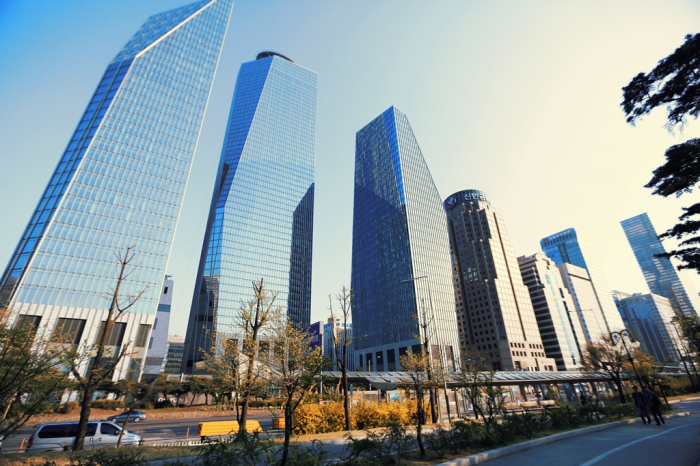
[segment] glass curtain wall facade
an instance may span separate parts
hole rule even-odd
[[[76,329],[75,342],[93,344],[110,303],[101,296],[115,285],[119,270],[114,254],[120,248],[135,246],[139,266],[122,285],[121,295],[135,294],[147,287],[147,292],[122,319],[125,325],[118,342],[146,343],[153,324],[174,233],[211,88],[233,5],[232,0],[215,0],[196,3],[150,17],[108,65],[35,211],[0,282],[0,301],[9,304],[15,314],[39,316],[43,330],[51,334],[58,320]],[[145,348],[135,347],[136,357],[124,359],[115,372],[115,379],[138,372]]]
[[[578,318],[585,337],[585,343],[599,343],[600,337],[609,335],[602,309],[601,310],[595,288],[586,269],[564,262],[557,265],[563,279],[563,282],[573,299]],[[624,324],[618,328],[623,329]]]
[[[622,329],[624,325],[613,299],[604,274],[600,266],[594,249],[585,235],[573,228],[571,228],[544,238],[540,242],[543,252],[557,264],[568,263],[586,269],[593,286],[598,306],[602,311],[606,330],[610,332]]]
[[[636,293],[632,295],[617,291],[613,291],[614,298],[627,329],[631,330],[635,338],[640,342],[642,351],[653,356],[660,362],[678,361],[678,351],[674,342],[678,337],[672,319],[676,314],[673,310],[670,300],[662,296],[651,294],[644,294]]]
[[[185,373],[196,373],[204,351],[210,350],[212,331],[223,335],[237,332],[236,319],[242,303],[254,299],[252,282],[263,279],[268,294],[276,294],[275,304],[281,306],[292,321],[305,328],[310,325],[311,273],[314,196],[314,174],[317,73],[306,68],[275,52],[262,52],[255,60],[243,64],[239,71],[202,249],[197,282],[188,322],[186,355],[181,370]]]
[[[399,368],[401,355],[420,349],[420,341],[414,337],[421,332],[417,319],[427,315],[431,352],[435,359],[441,358],[450,370],[459,362],[458,338],[450,273],[449,243],[445,215],[440,198],[406,115],[395,107],[391,107],[357,133],[356,142],[352,259],[352,287],[354,298],[352,313],[356,370],[383,371],[390,367]]]
[[[542,340],[547,356],[555,359],[559,371],[580,369],[582,351],[585,347],[586,339],[571,295],[565,286],[560,272],[555,263],[543,253],[537,253],[530,256],[520,256],[518,261],[524,284],[528,287]]]
[[[647,214],[643,214],[630,218],[621,222],[623,229],[651,292],[651,293],[668,298],[676,313],[680,315],[691,316],[695,315],[698,309],[698,297],[694,291],[687,292],[669,258],[655,257],[655,254],[662,254],[666,251],[655,230]]]
[[[495,370],[556,370],[556,361],[547,356],[540,336],[537,322],[528,291],[523,282],[514,251],[509,242],[502,216],[495,211],[485,193],[477,190],[466,190],[455,193],[444,201],[447,218],[451,248],[452,272],[461,351],[465,353],[488,355]]]

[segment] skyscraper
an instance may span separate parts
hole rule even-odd
[[[357,370],[383,371],[400,364],[400,356],[409,351],[418,351],[420,342],[415,336],[421,332],[417,318],[428,323],[432,357],[443,361],[450,370],[459,363],[458,338],[454,307],[454,297],[450,275],[449,241],[446,228],[446,219],[440,198],[406,115],[393,106],[356,133],[356,146],[352,259],[353,321],[354,348]]]
[[[276,295],[275,304],[281,306],[290,318],[302,327],[310,325],[311,270],[314,197],[314,172],[317,74],[276,52],[262,52],[252,61],[241,66],[236,83],[228,125],[211,203],[188,325],[183,372],[193,373],[204,356],[199,349],[207,350],[211,345],[210,336],[212,331],[227,333],[235,332],[235,318],[242,303],[254,298],[251,282],[263,279],[267,293]]]
[[[693,316],[698,310],[698,302],[696,293],[692,291],[688,294],[674,267],[669,258],[655,257],[655,254],[666,253],[665,249],[656,232],[647,214],[644,213],[620,222],[651,292],[669,299],[673,308],[678,315]]]
[[[214,0],[199,2],[150,17],[109,64],[92,97],[0,281],[0,301],[9,304],[15,314],[36,316],[45,330],[52,333],[58,320],[76,342],[93,344],[110,303],[101,296],[115,285],[118,270],[113,256],[116,249],[134,245],[140,265],[121,289],[122,295],[134,294],[148,286],[148,291],[114,328],[115,343],[134,342],[136,354],[145,353],[143,346],[149,340],[181,205],[220,53],[233,5],[232,0]],[[115,372],[115,378],[138,373],[142,356],[123,359]]]
[[[576,313],[576,308],[572,297],[565,285],[560,272],[555,263],[543,253],[537,253],[530,256],[520,256],[518,260],[524,283],[528,288],[537,320],[546,355],[556,360],[558,371],[571,370],[580,368],[582,351],[585,347],[586,339],[579,319]]]
[[[166,275],[163,283],[162,290],[152,331],[148,344],[147,352],[143,370],[142,379],[143,382],[150,382],[156,378],[162,371],[168,347],[167,343],[172,304],[174,282],[170,276]]]
[[[563,279],[563,283],[573,299],[576,312],[585,336],[585,342],[580,342],[584,347],[586,343],[599,343],[601,336],[609,336],[609,331],[594,286],[586,269],[569,263],[564,262],[557,265]],[[624,328],[620,325],[618,329]]]
[[[452,271],[461,351],[488,355],[494,370],[556,370],[556,361],[546,355],[528,290],[524,284],[513,249],[509,243],[503,219],[494,209],[485,193],[477,190],[465,190],[454,194],[445,200],[444,207],[447,214],[449,235],[451,247]]]
[[[594,250],[587,238],[580,232],[573,228],[571,228],[544,238],[540,242],[543,252],[557,264],[568,263],[586,269],[593,286],[598,303],[604,318],[606,330],[610,332],[622,329],[623,323],[618,310],[614,303],[603,272],[600,267]]]
[[[680,337],[673,325],[672,320],[675,315],[669,299],[658,295],[636,293],[632,295],[614,290],[613,295],[627,329],[631,330],[634,336],[641,344],[642,351],[653,356],[660,362],[678,360],[678,352],[674,341]]]

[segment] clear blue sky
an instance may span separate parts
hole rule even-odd
[[[682,134],[669,135],[664,129],[664,111],[658,111],[634,127],[627,125],[620,109],[621,89],[638,72],[648,70],[682,43],[686,34],[699,32],[700,4],[693,1],[618,1],[614,2],[510,1],[284,1],[240,0],[235,5],[187,191],[168,269],[176,281],[171,333],[184,334],[210,196],[238,68],[262,50],[274,49],[319,73],[312,321],[327,317],[327,296],[350,284],[354,150],[354,133],[392,104],[402,109],[408,116],[442,197],[463,189],[482,189],[504,217],[516,255],[537,253],[539,238],[570,227],[581,228],[599,244],[600,258],[611,288],[629,292],[649,292],[618,222],[646,211],[659,231],[672,225],[681,208],[698,198],[662,199],[643,188],[669,145],[698,135],[698,123],[690,123]],[[106,65],[149,15],[186,4],[187,0],[0,0],[0,170],[3,196],[0,205],[0,268],[5,266]],[[684,272],[684,280],[697,286],[697,274]]]

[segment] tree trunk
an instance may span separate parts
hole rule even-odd
[[[435,395],[434,390],[430,387],[429,392],[430,407],[432,423],[437,423],[438,421],[438,417],[435,400]]]
[[[239,422],[239,426],[238,439],[243,440],[246,434],[246,425],[248,412],[249,402],[249,395],[246,393],[243,400],[243,404],[241,408],[241,413]]]
[[[293,426],[292,425],[293,420],[291,406],[292,400],[288,398],[285,407],[285,435],[282,458],[279,466],[286,466],[288,459],[290,439],[291,438]]]
[[[425,421],[425,410],[423,406],[423,401],[418,399],[417,408],[417,415],[418,419],[417,426],[417,442],[419,446],[421,457],[425,457],[425,453],[426,454],[422,439],[422,427]]]
[[[349,403],[349,397],[348,384],[347,371],[344,366],[342,377],[344,396],[344,403],[345,425],[345,430],[350,432],[351,428],[351,423]]]
[[[75,441],[74,440],[73,450],[82,450],[84,446],[84,442],[87,431],[87,426],[89,419],[91,408],[91,404],[95,389],[92,386],[84,390],[78,429]]]
[[[133,410],[133,406],[132,404],[129,408],[125,421],[122,425],[122,428],[120,432],[117,444],[118,449],[121,445],[122,438],[127,426],[130,419],[131,414]]]
[[[614,382],[618,389],[621,404],[622,403],[626,403],[626,399],[624,393],[621,381],[619,378],[614,378]]]

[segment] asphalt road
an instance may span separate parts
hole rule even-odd
[[[146,445],[159,439],[180,438],[184,438],[187,433],[188,427],[190,437],[197,440],[198,422],[236,420],[235,416],[223,416],[221,417],[180,418],[162,419],[149,419],[136,423],[130,421],[127,427],[128,431],[136,432],[144,438]],[[32,425],[25,427],[3,442],[2,447],[2,452],[17,452],[23,438],[28,440],[34,431],[36,426]],[[269,431],[272,427],[272,417],[269,413],[257,411],[249,415],[249,420],[255,420],[259,422],[264,431]]]
[[[700,461],[700,400],[673,404],[675,411],[689,411],[690,416],[667,419],[665,425],[656,426],[652,419],[652,425],[645,425],[638,423],[594,433],[541,446],[519,453],[487,462],[489,466],[540,466],[544,465],[573,466],[697,466]]]

